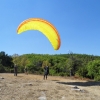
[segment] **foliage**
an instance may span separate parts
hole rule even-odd
[[[0,66],[0,73],[6,72],[5,71],[5,69],[3,65],[1,63]]]
[[[77,72],[76,71],[76,75],[80,76],[84,78],[85,77],[87,77],[87,73],[88,73],[87,69],[84,65],[83,67],[79,68]]]
[[[100,80],[100,76],[99,78],[100,74],[100,60],[94,60],[90,62],[87,64],[88,75],[90,76],[90,77],[95,79],[96,80]]]
[[[9,56],[4,52],[0,52],[0,72],[13,72],[13,69],[14,63],[17,64],[18,68],[18,72],[23,73],[24,71],[25,66],[27,66],[28,70],[29,73],[36,74],[43,74],[44,72],[43,73],[44,69],[43,71],[44,66],[49,66],[50,70],[50,74],[48,75],[52,75],[67,76],[73,76],[77,75],[82,77],[86,77],[97,80],[100,80],[100,57],[98,56],[82,54],[76,54],[72,53],[66,54],[57,54],[53,55],[45,54],[25,54],[21,55],[15,54],[11,56]]]
[[[13,65],[12,59],[13,60],[11,56],[9,56],[3,51],[1,51],[0,54],[0,72],[9,72],[11,70],[8,70],[12,67],[10,66],[14,66]]]

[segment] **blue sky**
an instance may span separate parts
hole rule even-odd
[[[0,3],[0,51],[5,51],[7,54],[12,55],[16,53],[20,55],[23,54],[35,53],[40,54],[65,54],[69,52],[70,51],[74,52],[72,53],[100,55],[100,0],[1,0]],[[41,32],[37,31],[28,31],[18,35],[16,31],[18,26],[20,23],[29,18],[42,18],[49,21],[51,23],[55,26],[58,31],[60,35],[61,41],[61,46],[59,50],[55,51],[52,46],[48,40]]]

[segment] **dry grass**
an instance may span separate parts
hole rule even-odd
[[[18,74],[18,76],[17,77],[12,74],[7,74],[3,73],[5,74],[0,74],[0,77],[2,77],[5,79],[0,78],[0,100],[100,100],[100,82],[87,81],[83,80],[74,79],[51,76],[48,76],[48,80],[43,80],[43,76],[37,75],[33,75],[29,74],[29,75],[22,74]],[[72,87],[70,86],[74,86],[76,85],[82,90],[72,90]]]

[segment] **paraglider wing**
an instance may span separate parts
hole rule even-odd
[[[56,29],[52,24],[45,20],[38,18],[31,18],[29,19],[28,19],[24,21],[18,26],[17,33],[20,34],[23,32],[30,30],[37,30],[43,33],[48,39],[51,43],[54,49],[57,50],[60,48],[60,43],[61,45],[60,38],[60,37]]]

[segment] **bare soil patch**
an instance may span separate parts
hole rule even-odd
[[[18,76],[14,76],[13,74],[9,73],[1,73],[0,76],[0,100],[100,100],[100,82],[87,81],[83,80],[76,79],[64,77],[50,76],[48,76],[48,80],[43,80],[43,76],[41,75],[34,75],[30,74],[28,75],[22,74],[18,74]],[[74,86],[76,86],[79,88],[74,88]]]

